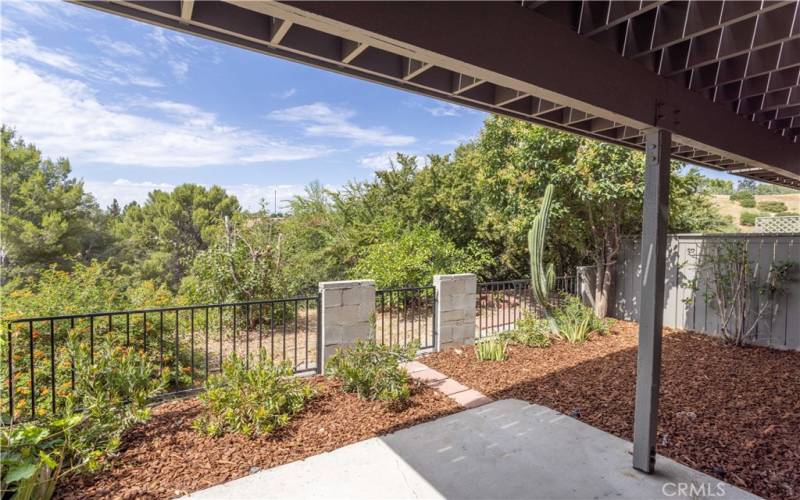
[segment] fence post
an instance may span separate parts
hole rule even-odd
[[[357,339],[370,339],[372,334],[372,324],[375,308],[375,296],[376,290],[374,280],[354,280],[349,281],[323,282],[319,283],[321,318],[321,341],[320,372],[324,372],[325,364],[328,358],[335,353],[337,349],[347,348],[353,345]]]
[[[455,275],[436,275],[433,279],[436,296],[436,343],[435,348],[438,352],[448,348],[473,343],[475,336],[477,277],[473,274],[459,274]]]

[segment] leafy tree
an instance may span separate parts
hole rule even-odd
[[[82,182],[70,177],[71,168],[68,160],[63,158],[54,161],[43,158],[40,150],[16,136],[13,130],[4,126],[0,130],[2,138],[2,183],[0,187],[0,231],[2,238],[0,245],[0,262],[3,268],[2,279],[4,283],[16,277],[31,277],[54,264],[63,269],[67,269],[76,261],[87,263],[93,258],[100,256],[109,242],[108,237],[104,233],[104,217],[92,196],[84,191]]]
[[[754,195],[757,187],[757,182],[751,179],[740,179],[737,184],[737,191],[748,192]]]
[[[731,195],[735,192],[732,180],[715,179],[711,178],[704,178],[702,183],[704,192],[708,194]]]
[[[141,279],[157,279],[167,284],[174,290],[191,267],[194,257],[208,248],[215,228],[225,219],[241,212],[238,200],[217,186],[209,188],[193,184],[182,184],[169,193],[158,190],[149,193],[147,201],[141,206],[133,202],[124,208],[121,221],[113,225],[113,230],[119,241],[117,252],[118,263],[123,273]]]
[[[424,286],[430,284],[433,275],[474,272],[480,268],[481,262],[480,258],[470,255],[469,251],[457,247],[451,242],[444,239],[437,230],[425,226],[418,226],[398,236],[394,235],[394,230],[390,228],[385,229],[387,235],[393,235],[367,247],[363,255],[350,272],[352,278],[366,278],[375,279],[377,287],[384,288],[410,286]]]
[[[184,299],[192,303],[201,303],[227,301],[248,301],[286,295],[285,285],[282,279],[282,238],[273,222],[263,215],[254,217],[237,217],[236,220],[224,219],[209,248],[197,254],[193,263],[190,274],[183,279],[181,286],[181,294]]]
[[[495,261],[507,270],[493,269],[492,275],[523,275],[526,256],[524,234],[537,209],[538,199],[547,183],[553,183],[556,187],[549,234],[554,235],[548,244],[552,259],[562,269],[571,268],[589,256],[597,269],[597,275],[601,282],[596,299],[596,314],[605,316],[621,236],[640,233],[643,192],[644,159],[642,154],[633,150],[591,140],[502,117],[491,117],[487,122],[473,150],[478,158],[471,158],[473,179],[466,179],[480,194],[481,221],[476,236],[480,245],[488,248],[491,254],[500,257]],[[671,188],[670,229],[674,231],[711,231],[723,229],[726,225],[704,191],[703,178],[695,168],[681,174],[681,164],[672,165]],[[457,154],[455,161],[463,161]]]
[[[318,182],[312,182],[306,189],[305,195],[296,197],[290,202],[291,216],[280,222],[280,231],[284,239],[283,273],[287,280],[287,288],[296,293],[312,291],[319,281],[331,280],[346,276],[346,268],[355,262],[346,235],[343,213],[335,208],[333,194],[329,192]]]

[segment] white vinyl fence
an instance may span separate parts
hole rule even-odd
[[[704,284],[700,282],[696,291],[689,284],[695,278],[697,261],[705,245],[724,240],[746,241],[753,273],[758,284],[763,283],[772,263],[794,261],[797,265],[792,281],[786,284],[787,293],[779,298],[776,316],[760,321],[751,343],[785,349],[800,349],[800,234],[738,234],[706,235],[686,234],[670,235],[668,240],[664,320],[665,326],[716,334],[720,332],[719,318],[704,297]],[[641,294],[641,266],[639,242],[633,239],[625,239],[618,259],[616,287],[612,292],[610,315],[619,319],[639,320],[639,298]],[[593,302],[594,273],[592,267],[585,267],[578,270],[582,295],[587,303]],[[751,302],[757,309],[760,298],[755,291]]]

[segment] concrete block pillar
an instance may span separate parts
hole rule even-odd
[[[321,298],[321,328],[322,344],[321,368],[324,372],[325,362],[339,349],[345,349],[353,345],[357,339],[369,339],[372,335],[371,319],[374,313],[376,290],[374,280],[354,280],[350,281],[322,282],[318,284]]]
[[[473,274],[458,274],[456,275],[436,275],[433,280],[436,294],[436,323],[437,327],[436,350],[440,351],[448,348],[470,344],[474,342],[476,326],[476,311],[477,277]]]

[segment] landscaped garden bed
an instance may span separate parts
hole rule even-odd
[[[665,329],[658,435],[658,453],[762,496],[773,498],[800,497],[800,353],[757,347],[733,347],[706,335]],[[554,342],[550,347],[528,347],[510,344],[506,361],[478,361],[471,347],[432,354],[423,358],[425,364],[493,398],[516,398],[550,407],[628,440],[632,441],[637,343],[636,323],[618,321],[606,335],[594,335],[584,343]]]
[[[193,423],[202,412],[202,404],[195,398],[169,401],[158,405],[149,421],[126,432],[118,454],[107,468],[98,473],[76,476],[59,485],[55,496],[62,498],[171,498],[250,474],[255,471],[298,460],[458,411],[457,403],[438,392],[421,385],[412,385],[410,398],[404,403],[364,400],[353,394],[342,392],[340,383],[318,375],[311,380],[317,394],[285,427],[268,436],[250,437],[235,433],[212,437],[194,430]]]

